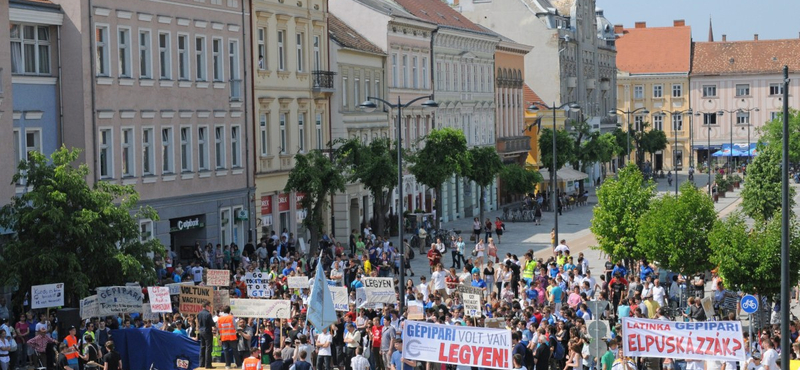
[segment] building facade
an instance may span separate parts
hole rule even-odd
[[[159,214],[161,220],[140,220],[143,239],[156,238],[179,253],[181,259],[190,258],[194,243],[245,244],[254,231],[251,145],[252,129],[250,110],[251,86],[248,73],[251,69],[248,2],[235,0],[200,3],[182,0],[122,2],[107,0],[94,0],[90,3],[67,0],[54,0],[63,8],[65,16],[61,36],[64,145],[84,149],[81,159],[90,165],[89,183],[103,181],[132,186],[140,193],[141,204],[152,206]]]
[[[259,237],[268,236],[273,232],[279,235],[285,230],[307,240],[307,233],[302,224],[305,214],[300,205],[303,194],[284,191],[290,171],[294,168],[296,154],[307,153],[311,150],[325,150],[330,140],[328,99],[333,91],[333,74],[328,67],[327,19],[327,2],[320,0],[286,3],[282,0],[253,0],[253,15],[251,25],[253,38],[254,64],[253,82],[255,135],[255,175],[256,195],[261,204],[258,222]]]
[[[690,106],[689,74],[691,66],[691,55],[692,49],[691,28],[685,25],[684,20],[675,20],[672,27],[647,27],[646,22],[637,22],[634,28],[624,28],[620,25],[615,26],[617,57],[617,93],[616,118],[622,128],[626,130],[630,127],[636,130],[659,130],[664,132],[669,143],[666,150],[655,153],[652,159],[652,168],[657,171],[681,170],[689,168],[691,150],[693,115],[687,112]],[[631,161],[636,157],[635,147],[631,146]],[[649,155],[645,154],[647,161],[651,160]]]
[[[695,42],[690,79],[690,96],[692,109],[701,115],[695,117],[697,123],[694,127],[694,148],[699,163],[706,163],[710,155],[732,141],[735,147],[740,149],[758,141],[758,129],[766,122],[776,119],[782,110],[783,81],[782,68],[788,64],[790,73],[789,107],[797,107],[800,102],[800,39],[759,40],[756,34],[753,40],[739,41],[727,41],[724,34],[720,42]],[[745,157],[737,160],[743,164]],[[716,114],[720,111],[724,112],[722,116]]]

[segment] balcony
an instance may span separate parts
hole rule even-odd
[[[330,71],[313,71],[312,74],[313,77],[312,82],[312,89],[315,94],[323,94],[328,95],[333,93],[334,89],[334,77],[337,73]]]
[[[502,137],[497,139],[497,144],[496,148],[498,153],[504,156],[511,156],[517,154],[527,153],[530,149],[530,137],[526,136],[516,136],[514,137]]]
[[[232,79],[228,82],[230,82],[230,101],[241,101],[242,99],[242,80],[238,79]]]

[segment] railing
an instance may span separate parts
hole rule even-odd
[[[330,71],[312,71],[313,79],[313,89],[317,90],[324,89],[334,89],[334,77],[337,73]]]
[[[497,151],[500,153],[505,153],[524,152],[530,150],[530,137],[526,136],[519,136],[515,137],[502,137],[497,139]]]
[[[232,79],[228,82],[230,82],[230,100],[233,101],[241,101],[242,99],[242,80],[238,79]]]

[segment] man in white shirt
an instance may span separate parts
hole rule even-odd
[[[422,294],[423,295],[423,299],[426,303],[428,301],[429,291],[429,290],[425,276],[421,276],[420,279],[420,283],[417,287],[418,292]]]
[[[199,285],[203,280],[203,267],[199,265],[197,261],[195,261],[191,270],[191,272],[193,276],[193,281],[195,285]]]
[[[557,254],[559,252],[567,252],[570,250],[566,243],[566,241],[567,240],[563,239],[559,242],[561,243],[555,247],[554,252],[555,253]]]
[[[316,341],[316,345],[318,349],[317,365],[317,369],[329,369],[331,365],[331,360],[332,356],[331,347],[332,336],[329,332],[329,328],[325,327],[322,331],[317,337]]]
[[[360,346],[356,350],[356,356],[351,359],[351,370],[370,370],[370,365],[368,360],[362,356],[363,350]]]
[[[778,355],[777,351],[773,348],[773,344],[770,339],[766,339],[761,342],[764,349],[762,360],[762,364],[765,370],[778,370],[781,368],[777,366]]]
[[[660,280],[656,279],[652,288],[651,291],[653,298],[661,307],[667,306],[666,297],[666,293],[664,287],[660,285]]]
[[[445,278],[447,274],[443,269],[442,264],[437,265],[435,271],[431,275],[431,280],[433,284],[433,289],[435,289],[442,297],[446,297],[446,289]]]

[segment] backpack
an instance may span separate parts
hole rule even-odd
[[[553,353],[553,358],[557,360],[561,360],[565,358],[565,350],[563,345],[560,341],[556,340],[554,336],[550,335],[550,340],[554,340],[556,343],[555,349]]]

